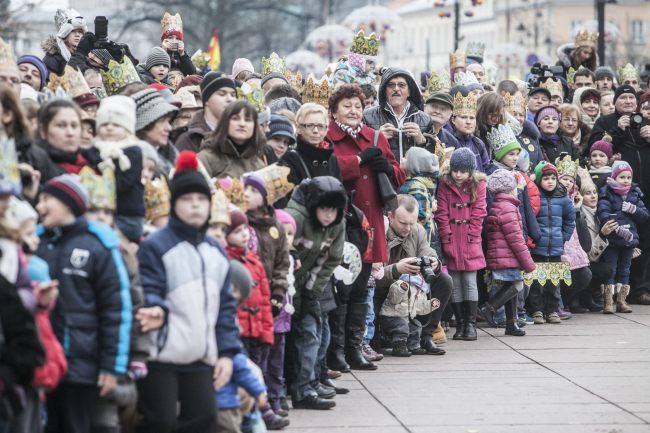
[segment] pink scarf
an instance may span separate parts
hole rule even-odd
[[[631,184],[630,186],[622,186],[621,184],[611,177],[608,177],[606,180],[607,185],[618,195],[623,196],[628,194],[631,188]]]

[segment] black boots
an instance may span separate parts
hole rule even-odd
[[[345,359],[344,351],[345,343],[345,332],[346,322],[347,304],[337,306],[337,308],[329,313],[329,321],[331,337],[327,355],[327,365],[331,370],[345,372],[349,372],[350,368]]]
[[[500,288],[486,303],[481,306],[480,311],[483,317],[491,327],[497,327],[497,323],[494,317],[494,315],[499,308],[507,303],[512,298],[517,296],[517,288],[512,284],[506,282],[506,285]]]
[[[392,350],[391,355],[395,357],[409,357],[413,354],[408,350],[407,345],[407,341],[405,340],[398,340],[393,343],[393,347]]]
[[[447,352],[445,350],[437,346],[433,339],[431,335],[427,335],[421,339],[420,344],[422,349],[425,350],[426,354],[435,355],[443,355]]]
[[[465,327],[465,320],[464,305],[463,301],[458,303],[451,303],[452,308],[454,313],[456,324],[456,331],[453,335],[452,340],[463,340],[463,335]]]
[[[364,303],[350,303],[347,307],[347,311],[345,335],[345,358],[351,369],[364,370],[376,370],[377,366],[371,362],[367,361],[364,356],[361,348],[362,340],[364,335],[368,304]]]
[[[466,341],[473,341],[477,340],[476,319],[477,318],[478,302],[476,301],[464,301],[465,307],[465,320],[466,324],[463,332],[462,339]]]
[[[517,298],[516,296],[505,303],[506,320],[506,324],[505,335],[519,336],[523,336],[526,334],[524,330],[520,329],[518,325],[518,319],[516,314],[517,308]]]

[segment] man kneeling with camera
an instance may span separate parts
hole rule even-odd
[[[375,296],[375,311],[379,311],[380,318],[379,323],[381,331],[392,340],[393,356],[409,356],[413,354],[423,354],[444,355],[446,351],[437,347],[433,340],[432,335],[450,298],[452,287],[452,280],[449,275],[441,272],[441,264],[435,251],[428,242],[425,230],[418,222],[418,203],[412,196],[401,194],[398,198],[398,207],[389,213],[389,227],[386,235],[389,258],[388,264],[384,268],[384,277],[378,281]]]

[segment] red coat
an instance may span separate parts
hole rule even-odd
[[[473,271],[485,268],[485,260],[482,249],[481,236],[483,220],[487,214],[486,193],[486,180],[480,180],[476,191],[477,199],[470,204],[471,197],[467,188],[474,179],[470,179],[460,189],[443,178],[439,185],[437,194],[438,208],[435,218],[438,224],[440,238],[448,269],[456,271]]]
[[[375,173],[367,165],[359,166],[358,155],[361,151],[373,146],[374,130],[364,125],[358,135],[356,140],[339,128],[334,121],[331,120],[326,138],[333,145],[334,153],[341,171],[341,177],[347,192],[355,191],[353,203],[362,210],[368,221],[374,236],[372,256],[372,263],[384,262],[388,261],[384,221],[383,204],[380,197]],[[395,158],[384,135],[380,133],[377,146],[393,168],[394,173],[392,180],[396,191],[405,181],[405,175]]]
[[[254,284],[247,299],[240,304],[237,310],[237,314],[241,331],[241,336],[260,340],[262,342],[270,345],[274,344],[274,325],[270,302],[271,298],[269,285],[263,265],[258,256],[252,251],[245,252],[243,248],[228,246],[226,248],[229,258],[238,260],[246,267],[250,274]]]
[[[495,197],[487,219],[487,250],[486,254],[487,268],[491,270],[512,269],[519,269],[530,273],[536,268],[523,237],[522,219],[518,208],[519,200],[511,195],[499,192]]]

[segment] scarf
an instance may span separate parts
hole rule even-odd
[[[347,125],[341,123],[335,120],[335,122],[339,127],[340,129],[356,140],[358,134],[361,130],[363,126],[363,125],[362,121],[356,128],[353,128]]]
[[[540,135],[543,140],[550,141],[556,144],[561,140],[561,138],[557,133],[549,135],[545,134],[540,131]]]
[[[107,141],[96,139],[93,142],[93,146],[100,152],[100,156],[104,164],[114,169],[115,169],[115,164],[112,160],[117,160],[121,171],[128,171],[131,167],[131,162],[124,152],[124,149],[128,147],[134,146],[135,138],[131,136],[119,141]]]
[[[614,191],[617,195],[624,196],[628,194],[631,188],[631,184],[630,186],[624,186],[622,185],[614,179],[610,177],[609,176],[606,180],[607,185]]]

